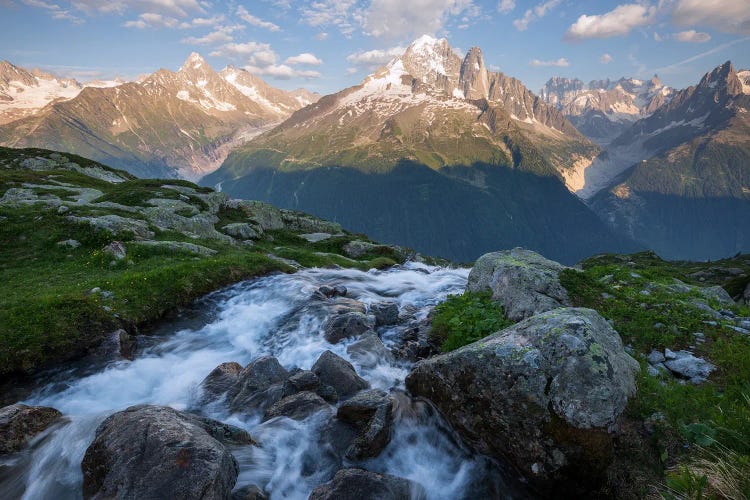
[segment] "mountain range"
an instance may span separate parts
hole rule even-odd
[[[128,82],[117,85],[81,86],[70,82],[71,92],[62,92],[28,117],[11,122],[0,128],[0,144],[11,147],[43,147],[76,153],[144,177],[181,177],[194,179],[217,168],[232,148],[278,123],[295,111],[315,101],[318,96],[303,90],[287,92],[276,89],[242,69],[229,67],[217,74],[200,55],[193,52],[177,72],[162,69],[136,82]],[[18,68],[6,63],[1,81],[9,80],[14,83],[18,75],[25,76]],[[32,80],[25,80],[26,88],[32,88]]]
[[[536,95],[510,75],[487,69],[480,47],[459,55],[446,40],[423,35],[403,52],[357,85],[323,97],[304,90],[289,92],[274,88],[242,68],[228,67],[217,73],[196,53],[176,72],[162,69],[135,82],[76,82],[4,63],[0,65],[0,144],[13,147],[44,147],[81,154],[144,177],[188,177],[237,197],[256,199],[331,219],[383,241],[411,246],[420,251],[466,262],[497,248],[526,246],[568,264],[596,252],[650,248],[667,258],[708,259],[750,250],[750,118],[750,71],[738,71],[728,62],[707,73],[697,85],[678,91],[665,85],[657,78],[590,81],[553,76]]]

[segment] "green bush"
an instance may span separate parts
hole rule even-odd
[[[489,293],[477,293],[467,292],[462,295],[453,295],[435,308],[435,315],[432,321],[432,329],[431,334],[433,341],[441,345],[442,352],[451,351],[481,339],[512,324],[512,322],[506,319],[502,307],[497,303],[492,301]]]

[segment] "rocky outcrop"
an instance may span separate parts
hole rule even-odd
[[[311,494],[308,500],[339,500],[346,499],[369,500],[420,500],[426,497],[424,489],[421,485],[405,479],[385,474],[380,474],[360,469],[349,468],[338,471],[331,481],[315,488]]]
[[[625,352],[620,337],[597,312],[589,309],[563,308],[539,314],[463,348],[418,363],[406,379],[406,386],[411,393],[432,400],[463,438],[482,452],[508,461],[540,489],[566,481],[575,487],[595,487],[598,477],[611,459],[612,433],[629,397],[635,393],[638,363]]]
[[[31,439],[44,431],[62,418],[62,414],[57,410],[49,407],[31,406],[20,404],[14,404],[0,409],[0,455],[18,451],[25,447]]]
[[[519,321],[539,313],[570,305],[567,291],[560,283],[559,274],[565,267],[558,263],[547,259],[532,251],[519,248],[511,250],[485,254],[477,260],[468,277],[467,290],[474,292],[490,291],[492,298],[502,304],[506,316],[513,321]]]
[[[84,498],[153,498],[228,499],[238,474],[238,464],[224,444],[253,444],[252,440],[246,432],[222,423],[180,412],[167,407],[139,405],[111,415],[97,429],[95,439],[86,451],[82,464]]]

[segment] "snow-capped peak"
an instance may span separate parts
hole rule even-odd
[[[191,69],[196,70],[201,68],[208,63],[206,62],[200,54],[196,52],[192,52],[187,59],[181,68],[183,70],[189,70]]]

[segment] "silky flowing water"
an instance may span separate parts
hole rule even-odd
[[[149,403],[193,411],[247,429],[261,446],[232,448],[241,468],[237,485],[256,484],[270,493],[271,498],[305,499],[315,486],[330,479],[338,466],[321,454],[318,435],[326,417],[321,413],[300,422],[281,417],[261,424],[259,415],[232,415],[222,402],[198,407],[199,385],[206,375],[221,362],[235,361],[244,366],[262,355],[274,355],[285,368],[309,369],[323,351],[330,350],[353,363],[358,373],[374,387],[390,391],[397,399],[392,440],[379,457],[350,465],[415,480],[425,487],[430,499],[513,497],[497,464],[464,448],[437,413],[427,404],[414,402],[402,392],[411,363],[382,361],[370,368],[359,366],[345,350],[354,339],[331,345],[321,334],[326,315],[314,306],[313,293],[322,285],[345,285],[349,296],[368,304],[384,300],[395,301],[410,319],[397,326],[377,328],[387,347],[397,345],[404,332],[426,316],[431,308],[451,294],[463,292],[469,270],[436,268],[414,263],[384,271],[309,269],[290,275],[275,275],[248,281],[211,294],[200,301],[183,317],[175,319],[149,336],[140,337],[137,355],[133,361],[115,359],[98,366],[82,363],[50,376],[25,400],[26,404],[51,406],[60,410],[69,420],[35,442],[31,449],[0,464],[0,498],[55,499],[80,498],[82,477],[80,463],[99,423],[110,414],[136,404]]]

